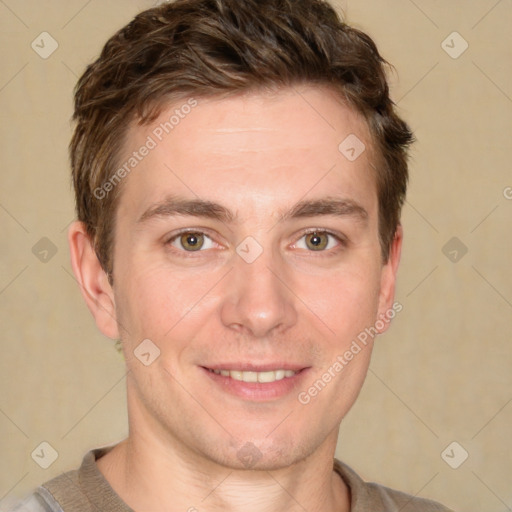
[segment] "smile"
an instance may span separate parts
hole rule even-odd
[[[279,369],[274,371],[264,371],[260,372],[236,370],[218,370],[209,369],[210,372],[239,381],[250,383],[260,382],[261,383],[269,383],[281,380],[287,378],[293,377],[297,372],[290,370]]]

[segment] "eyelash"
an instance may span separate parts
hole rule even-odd
[[[333,237],[339,244],[337,247],[321,251],[316,251],[308,250],[307,252],[312,253],[313,258],[321,255],[328,256],[336,255],[340,250],[347,247],[348,243],[347,239],[341,234],[337,234],[322,228],[317,229],[309,229],[302,232],[300,236],[294,244],[295,245],[300,240],[309,234],[315,233],[321,235],[327,235]],[[212,237],[206,232],[200,229],[195,230],[188,228],[172,235],[165,243],[165,245],[169,245],[181,236],[185,234],[199,234],[204,235],[209,238],[214,242]],[[183,249],[179,249],[173,248],[180,257],[196,257],[195,253],[205,252],[205,250],[192,251],[187,251]]]
[[[295,244],[300,240],[309,234],[315,233],[321,235],[327,235],[335,239],[338,245],[332,248],[319,251],[307,250],[309,257],[330,257],[337,256],[342,250],[346,249],[348,245],[348,241],[346,237],[340,233],[338,234],[328,230],[319,228],[317,229],[310,229],[302,233],[298,240]]]

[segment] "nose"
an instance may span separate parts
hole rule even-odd
[[[226,284],[226,288],[221,308],[221,320],[225,326],[255,338],[263,338],[275,333],[284,331],[294,325],[297,321],[296,299],[288,283],[284,265],[269,252],[265,252],[250,264],[236,254],[233,268]]]

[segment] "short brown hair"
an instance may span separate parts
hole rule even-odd
[[[142,12],[107,41],[97,60],[89,66],[78,82],[75,91],[75,130],[70,146],[71,161],[78,219],[84,223],[93,242],[100,262],[110,278],[113,270],[112,250],[115,227],[115,214],[121,187],[115,187],[100,199],[95,191],[115,175],[129,125],[134,122],[144,125],[156,118],[165,105],[180,98],[203,97],[286,87],[302,84],[328,85],[339,92],[341,98],[365,117],[372,136],[372,142],[379,161],[375,162],[379,210],[379,234],[384,262],[388,259],[390,246],[398,226],[408,180],[407,149],[413,138],[408,126],[397,114],[390,98],[385,69],[387,64],[368,35],[344,23],[333,8],[323,0],[177,0]]]

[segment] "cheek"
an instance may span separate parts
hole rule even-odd
[[[126,266],[119,280],[122,286],[116,299],[118,317],[128,333],[128,337],[135,343],[140,339],[148,338],[154,340],[157,344],[161,344],[181,330],[181,324],[189,323],[193,318],[208,308],[208,299],[205,295],[218,279],[215,273],[195,270],[185,272],[173,271],[160,262],[147,259]]]
[[[372,329],[377,318],[379,293],[379,274],[376,266],[367,265],[358,270],[352,269],[333,273],[329,279],[316,281],[320,286],[305,285],[301,291],[304,297],[309,296],[311,300],[311,309],[314,313],[313,321],[328,334],[322,338],[323,350],[321,360],[303,389],[299,390],[298,401],[309,409],[311,416],[316,416],[329,425],[341,420],[356,400],[365,379],[370,360],[374,337]]]
[[[375,265],[369,263],[356,268],[352,267],[330,272],[323,276],[316,276],[311,279],[304,280],[298,289],[297,295],[303,299],[306,305],[329,329],[334,338],[344,343],[350,340],[361,331],[373,324],[377,315],[379,298],[380,282],[380,275]]]

